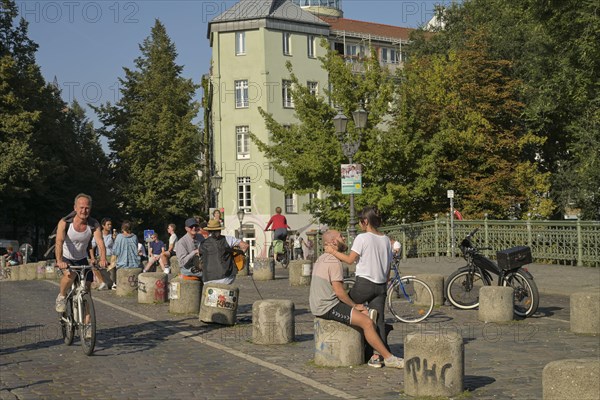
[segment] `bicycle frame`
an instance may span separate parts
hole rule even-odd
[[[74,303],[73,303],[75,311],[74,316],[75,321],[78,325],[84,323],[85,317],[84,310],[82,310],[82,298],[84,294],[88,293],[86,285],[85,274],[91,273],[92,268],[79,268],[69,267],[69,270],[73,271],[76,275],[75,279],[66,297],[68,299],[72,298]]]

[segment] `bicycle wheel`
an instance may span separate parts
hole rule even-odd
[[[534,279],[529,278],[525,272],[518,269],[516,272],[507,275],[503,283],[503,286],[511,286],[514,290],[514,313],[519,316],[524,317],[528,317],[532,315],[536,312],[539,305],[539,294],[537,286],[533,280]]]
[[[282,256],[281,263],[283,268],[286,269],[287,269],[288,266],[290,261],[289,258],[288,254],[286,250],[285,248]]]
[[[96,336],[96,322],[94,306],[91,295],[89,293],[85,293],[82,297],[82,305],[84,312],[84,320],[80,325],[79,330],[81,341],[82,346],[84,353],[88,356],[92,354],[95,346]],[[89,315],[89,321],[87,324],[85,321],[86,320],[85,315],[86,311]]]
[[[388,308],[395,318],[402,322],[409,323],[414,323],[422,321],[429,316],[432,311],[434,304],[433,293],[426,283],[414,277],[403,277],[395,281],[388,289],[387,298]]]
[[[466,270],[458,270],[449,276],[446,288],[446,297],[450,302],[451,304],[460,309],[473,309],[479,306],[479,289],[486,284],[485,283],[478,271],[471,273]]]
[[[64,343],[68,346],[72,344],[74,337],[75,328],[73,314],[73,308],[72,297],[69,297],[67,301],[66,307],[65,311],[61,314],[60,319],[61,328],[64,341]]]

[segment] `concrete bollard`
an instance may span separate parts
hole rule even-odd
[[[45,270],[46,266],[46,262],[45,261],[41,261],[36,264],[36,279],[41,280],[45,279],[46,278],[46,274]]]
[[[239,295],[239,287],[225,284],[207,283],[203,287],[199,316],[199,320],[203,322],[212,323],[216,323],[224,325],[234,325],[236,321]]]
[[[596,335],[600,334],[600,292],[596,290],[597,291],[586,291],[573,293],[570,297],[570,328],[572,332],[577,333],[592,334]]]
[[[117,284],[116,295],[120,297],[132,296],[137,293],[138,283],[138,276],[142,270],[141,268],[117,268]]]
[[[434,306],[440,306],[444,304],[444,276],[440,274],[419,274],[415,277],[426,283],[432,291],[434,299]],[[417,291],[416,296],[418,302],[420,293]],[[422,288],[420,285],[415,288],[418,290]],[[422,297],[427,299],[428,296]]]
[[[50,264],[52,265],[46,265],[45,270],[45,279],[50,280],[60,280],[62,277],[62,273],[57,267],[56,268],[54,263]]]
[[[442,335],[438,332],[425,332],[411,333],[406,336],[404,342],[404,357],[405,361],[404,372],[404,389],[406,394],[410,396],[452,397],[458,395],[463,391],[464,371],[464,348],[462,336],[458,333],[454,335]]]
[[[291,261],[288,267],[289,271],[289,282],[290,286],[310,286],[311,281],[312,269],[312,262],[309,260],[295,260]]]
[[[570,359],[554,361],[549,363],[544,367],[542,379],[543,393],[543,400],[586,399],[599,399],[600,377],[600,362],[597,357],[587,359]]]
[[[514,308],[514,290],[512,287],[496,286],[484,286],[480,288],[479,295],[479,305],[478,320],[485,322],[507,322],[513,320]]]
[[[290,300],[260,300],[253,303],[252,311],[253,331],[253,343],[258,344],[268,345],[275,344],[285,344],[293,342],[295,336],[294,303]]]
[[[171,257],[169,262],[170,268],[170,275],[177,276],[179,276],[181,272],[180,266],[178,260],[176,256],[172,256],[174,257]]]
[[[364,342],[362,330],[339,322],[319,318],[315,318],[314,323],[315,356],[314,361],[316,365],[332,367],[349,366],[364,364]]]
[[[13,281],[17,281],[22,280],[21,275],[21,266],[19,265],[15,265],[13,266],[9,266],[8,269],[10,276],[8,280]]]
[[[274,264],[271,263],[272,259],[266,258],[258,259],[260,258],[254,258],[253,279],[256,281],[260,281],[275,280],[275,271]]]
[[[163,303],[166,301],[167,295],[167,275],[161,272],[150,273],[141,273],[138,277],[138,303],[146,304]]]
[[[37,263],[26,263],[28,264],[23,264],[20,266],[21,270],[21,280],[35,280],[37,277]]]
[[[168,296],[170,301],[169,308],[169,312],[175,314],[198,314],[200,307],[200,296],[202,288],[202,282],[198,280],[185,280],[179,277],[172,280],[169,284]]]

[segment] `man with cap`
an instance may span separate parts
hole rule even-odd
[[[199,247],[205,239],[200,233],[200,223],[194,218],[188,218],[185,222],[185,226],[186,234],[175,243],[175,252],[180,265],[182,278],[188,280],[201,280],[202,275],[202,271],[200,267],[199,254]]]
[[[232,236],[221,235],[222,227],[219,220],[211,219],[204,229],[209,232],[209,237],[200,245],[200,253],[202,256],[203,272],[202,276],[204,283],[213,283],[232,284],[235,280],[237,269],[234,263],[232,248],[237,245],[244,253],[248,248],[248,244],[245,242]]]

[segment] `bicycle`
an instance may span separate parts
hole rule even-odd
[[[479,306],[479,289],[483,286],[489,286],[493,284],[492,274],[498,275],[497,286],[511,286],[514,290],[514,313],[519,316],[526,317],[533,315],[537,310],[539,303],[539,294],[537,286],[528,270],[522,266],[531,262],[531,250],[527,247],[518,247],[496,253],[500,255],[504,253],[505,258],[511,258],[510,262],[502,262],[500,266],[495,262],[480,254],[479,250],[492,250],[488,248],[476,248],[471,239],[479,229],[477,228],[467,235],[459,246],[467,263],[465,267],[460,268],[448,277],[445,290],[446,297],[452,305],[460,309],[473,309]]]
[[[287,241],[273,239],[271,243],[268,251],[268,255],[271,260],[271,267],[274,267],[275,261],[280,262],[283,268],[286,269],[288,266],[290,261],[289,256],[289,247]],[[277,250],[276,259],[273,255],[276,250]]]
[[[388,282],[386,305],[394,318],[401,322],[408,323],[416,323],[425,320],[431,313],[433,309],[434,303],[433,293],[430,287],[423,281],[413,276],[401,276],[398,267],[401,260],[400,255],[394,255],[391,266],[394,276]],[[355,281],[355,277],[344,278],[344,287],[349,291],[354,285]]]
[[[92,354],[95,346],[96,338],[96,323],[94,306],[91,295],[86,288],[86,274],[91,272],[94,266],[69,266],[69,270],[74,271],[76,275],[75,279],[66,297],[67,302],[65,311],[60,316],[60,321],[64,342],[68,346],[72,345],[75,334],[76,329],[79,334],[83,351],[88,356]],[[89,315],[89,322],[84,322]]]

